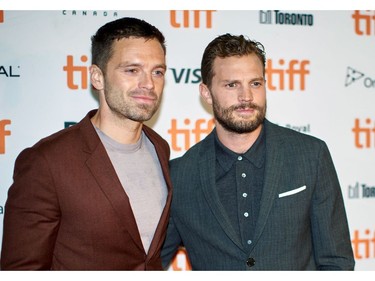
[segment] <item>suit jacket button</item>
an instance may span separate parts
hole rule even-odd
[[[251,267],[255,265],[255,259],[253,258],[248,258],[246,262],[247,266]]]

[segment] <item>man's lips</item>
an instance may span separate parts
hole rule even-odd
[[[155,96],[145,95],[133,95],[132,98],[138,101],[144,102],[147,103],[152,103],[156,101],[156,97]]]
[[[243,106],[239,106],[234,108],[236,109],[234,110],[241,112],[253,112],[257,110],[257,108],[255,107]]]

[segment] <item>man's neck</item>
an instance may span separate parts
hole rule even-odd
[[[139,139],[141,135],[143,123],[127,119],[120,119],[114,115],[104,112],[99,109],[95,115],[91,119],[92,124],[99,129],[108,136],[114,140],[120,143],[125,144],[131,144],[136,143]]]
[[[251,132],[247,133],[239,134],[240,133],[231,132],[223,128],[220,124],[216,124],[216,129],[217,135],[221,143],[229,149],[234,152],[240,154],[244,153],[250,149],[255,142],[259,136],[263,125],[260,125],[258,128]]]

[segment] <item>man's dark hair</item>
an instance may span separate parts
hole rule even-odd
[[[261,43],[246,38],[242,35],[236,36],[228,33],[219,36],[209,43],[204,52],[201,63],[201,68],[202,82],[210,88],[211,86],[213,75],[213,64],[216,57],[224,58],[234,56],[242,56],[252,54],[254,53],[261,61],[263,65],[263,76],[265,73],[265,66],[266,60],[264,47]]]
[[[156,39],[160,42],[165,54],[166,52],[165,37],[156,27],[143,20],[129,17],[125,17],[114,21],[110,22],[99,28],[95,35],[91,36],[92,47],[91,45],[92,57],[92,63],[96,65],[105,73],[107,64],[113,53],[113,41],[132,37],[139,38],[144,38],[145,40]]]

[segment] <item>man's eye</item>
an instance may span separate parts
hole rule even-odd
[[[258,88],[262,86],[263,85],[262,82],[258,81],[253,82],[251,83],[251,87],[256,88]]]
[[[133,68],[129,69],[126,69],[125,72],[132,73],[137,73],[137,69]]]
[[[225,85],[227,86],[225,87],[231,88],[236,87],[237,84],[235,83],[229,83]]]
[[[164,71],[160,70],[156,70],[155,72],[154,70],[154,75],[160,76],[164,76],[165,75]]]

